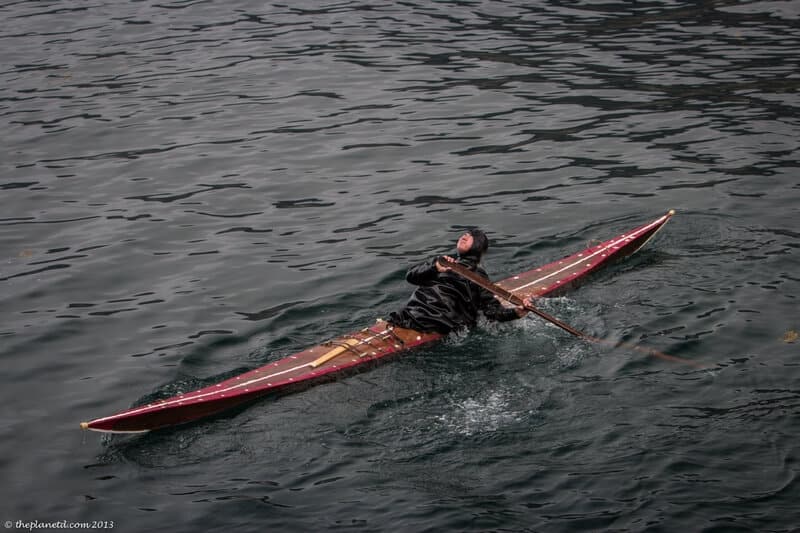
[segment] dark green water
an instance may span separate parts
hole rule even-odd
[[[800,352],[798,306],[800,84],[798,2],[293,2],[40,2],[0,4],[0,112],[3,152],[0,168],[0,323],[3,491],[0,517],[11,531],[56,521],[94,524],[118,531],[792,531],[799,527]],[[402,278],[408,263],[449,250],[464,225],[483,226],[494,240],[486,268],[498,278],[560,257],[654,218],[672,207],[679,215],[639,254],[544,309],[596,337],[635,342],[710,365],[703,371],[630,352],[583,344],[534,319],[476,330],[363,373],[197,424],[138,437],[114,438],[79,431],[78,422],[121,410],[146,397],[178,392],[269,362],[337,334],[363,327],[402,304],[412,291]]]

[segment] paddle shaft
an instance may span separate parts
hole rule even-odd
[[[547,321],[552,323],[576,337],[585,338],[588,337],[578,330],[550,315],[531,305],[527,305],[522,298],[499,286],[482,276],[458,263],[446,263],[441,265],[451,270],[484,288],[501,298],[517,306],[522,307]]]
[[[614,344],[604,340],[590,336],[584,333],[531,305],[526,304],[522,298],[499,286],[482,276],[458,263],[452,262],[444,262],[440,265],[453,271],[499,297],[515,305],[520,306],[547,321],[555,325],[574,336],[590,342],[622,347],[664,359],[689,365],[698,368],[706,368],[706,366],[696,362],[667,354],[654,349],[626,343]]]

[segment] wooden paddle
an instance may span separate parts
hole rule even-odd
[[[526,304],[522,298],[499,286],[482,276],[458,263],[446,261],[438,263],[442,268],[448,269],[475,283],[501,298],[515,305],[520,306],[578,338],[594,343],[603,344],[615,347],[621,347],[663,359],[688,365],[697,368],[703,369],[708,367],[700,363],[664,353],[654,349],[634,344],[624,343],[614,343],[588,335],[557,319],[532,305]]]

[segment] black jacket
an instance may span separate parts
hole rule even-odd
[[[514,308],[504,308],[497,299],[488,291],[453,272],[439,273],[435,265],[437,258],[432,258],[409,268],[406,278],[408,282],[418,286],[404,308],[389,315],[388,322],[398,326],[412,329],[423,332],[437,332],[445,334],[455,330],[475,327],[480,311],[489,319],[497,321],[509,321],[519,318]],[[472,257],[459,257],[458,262],[483,276],[488,277],[486,273]]]

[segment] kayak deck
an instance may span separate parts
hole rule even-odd
[[[207,387],[126,410],[117,414],[81,423],[82,428],[105,432],[141,432],[189,422],[213,415],[252,401],[271,392],[303,383],[308,383],[441,339],[443,335],[436,333],[424,333],[392,326],[379,319],[374,325],[356,332],[340,336],[240,375]],[[498,285],[520,297],[556,295],[567,290],[590,274],[612,262],[631,255],[648,242],[675,212],[671,211],[658,219],[560,260],[499,281]]]

